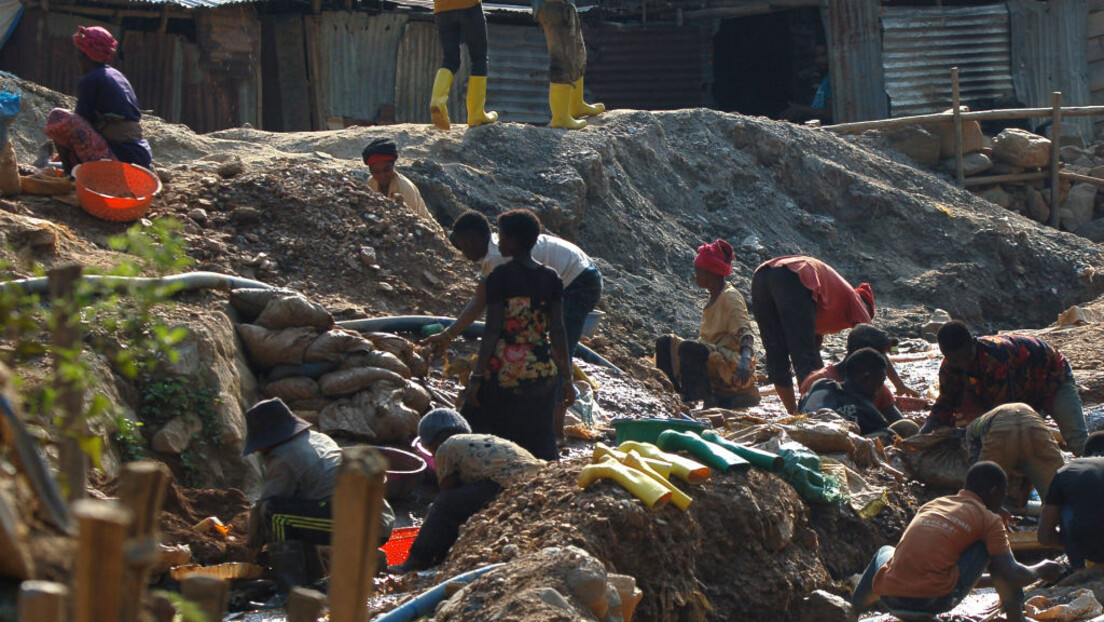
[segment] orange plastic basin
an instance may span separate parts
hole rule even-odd
[[[394,528],[390,538],[382,547],[386,555],[388,565],[395,565],[400,564],[406,561],[411,547],[420,530],[419,527]]]
[[[78,165],[73,171],[78,199],[82,208],[93,216],[109,221],[126,222],[137,220],[146,214],[153,198],[162,188],[161,181],[153,172],[143,167],[116,161],[94,161]]]

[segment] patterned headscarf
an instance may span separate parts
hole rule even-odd
[[[698,246],[698,253],[693,265],[709,272],[722,276],[728,276],[732,271],[732,263],[734,256],[734,251],[730,244],[724,240],[718,239],[714,243]]]
[[[95,62],[102,63],[109,63],[114,57],[117,47],[117,41],[107,29],[97,26],[90,27],[78,26],[77,30],[73,35],[73,42],[77,48]]]

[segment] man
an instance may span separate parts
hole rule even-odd
[[[1038,538],[1041,543],[1052,546],[1063,546],[1072,568],[1077,569],[1085,568],[1087,562],[1104,563],[1104,531],[1100,530],[1104,522],[1104,432],[1096,432],[1089,436],[1084,446],[1084,457],[1076,459],[1059,470],[1051,481],[1048,493],[1043,497],[1044,503],[1038,529]]]
[[[1066,443],[1075,455],[1081,455],[1087,435],[1087,426],[1070,365],[1062,354],[1037,338],[1024,335],[1002,335],[974,338],[963,322],[953,321],[942,326],[937,333],[938,346],[945,357],[939,371],[940,394],[922,431],[927,432],[942,427],[967,423],[998,405],[1016,402],[1026,403],[1040,413],[1048,413],[1058,425]]]
[[[792,415],[797,407],[791,372],[791,362],[799,384],[814,371],[823,367],[820,351],[823,335],[838,333],[862,323],[870,323],[875,311],[873,291],[867,282],[854,288],[835,270],[823,262],[811,257],[796,255],[775,258],[761,264],[753,275],[751,287],[753,314],[758,324],[761,338],[766,354],[768,375],[787,411]]]
[[[371,176],[369,188],[389,198],[403,203],[419,216],[435,224],[435,220],[429,211],[416,186],[408,178],[394,170],[398,155],[397,145],[393,140],[386,138],[378,138],[371,141],[362,152],[363,161],[368,166]]]
[[[1019,564],[1012,554],[1003,520],[997,513],[1007,493],[1007,479],[1003,470],[993,462],[979,462],[968,471],[964,489],[955,495],[938,498],[924,505],[906,528],[897,547],[883,546],[875,555],[856,588],[852,600],[857,611],[868,609],[880,599],[891,611],[939,614],[953,609],[978,583],[987,566],[1008,621],[1015,622],[1023,621],[1023,587],[1041,578],[1054,581],[1061,573],[1063,566],[1048,560],[1031,567]]]
[[[605,111],[604,103],[588,104],[584,102],[583,85],[587,57],[581,24],[574,0],[532,0],[533,15],[541,25],[545,35],[550,59],[549,76],[550,85],[549,100],[552,117],[549,127],[564,129],[577,129],[587,126],[582,117],[598,115]]]
[[[829,59],[827,47],[823,44],[818,44],[814,47],[812,72],[817,76],[815,92],[809,105],[790,102],[790,106],[781,113],[778,118],[794,122],[802,122],[812,119],[816,119],[828,125],[832,121],[831,98],[831,85],[829,71]]]
[[[999,406],[974,420],[968,427],[967,434],[971,462],[990,461],[999,465],[1006,473],[1026,476],[1028,482],[1038,490],[1040,496],[1045,499],[1052,479],[1056,471],[1065,464],[1057,443],[1041,418],[1029,405],[1021,403],[1013,403]],[[1009,499],[1014,507],[1023,508],[1026,504],[1029,487],[1016,486],[1009,489]]]
[[[798,413],[811,413],[823,408],[831,409],[847,419],[859,425],[861,434],[872,434],[885,429],[892,423],[903,419],[895,407],[889,411],[891,419],[884,415],[874,404],[879,389],[884,388],[887,363],[881,353],[867,346],[851,354],[841,363],[845,370],[843,382],[828,378],[818,380],[803,397],[797,409]]]

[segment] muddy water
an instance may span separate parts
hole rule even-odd
[[[949,612],[932,618],[941,622],[975,622],[984,618],[992,612],[999,604],[999,599],[993,588],[979,588],[970,593],[958,606]],[[860,622],[894,622],[899,619],[886,613],[872,613],[860,617]]]

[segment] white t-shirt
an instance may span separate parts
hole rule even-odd
[[[541,234],[531,253],[532,259],[554,270],[560,277],[564,287],[568,287],[577,276],[593,265],[591,259],[577,246],[565,240],[552,236]],[[503,257],[498,248],[498,237],[497,233],[492,233],[487,252],[482,262],[482,272],[485,279],[497,267],[506,263],[508,259]]]

